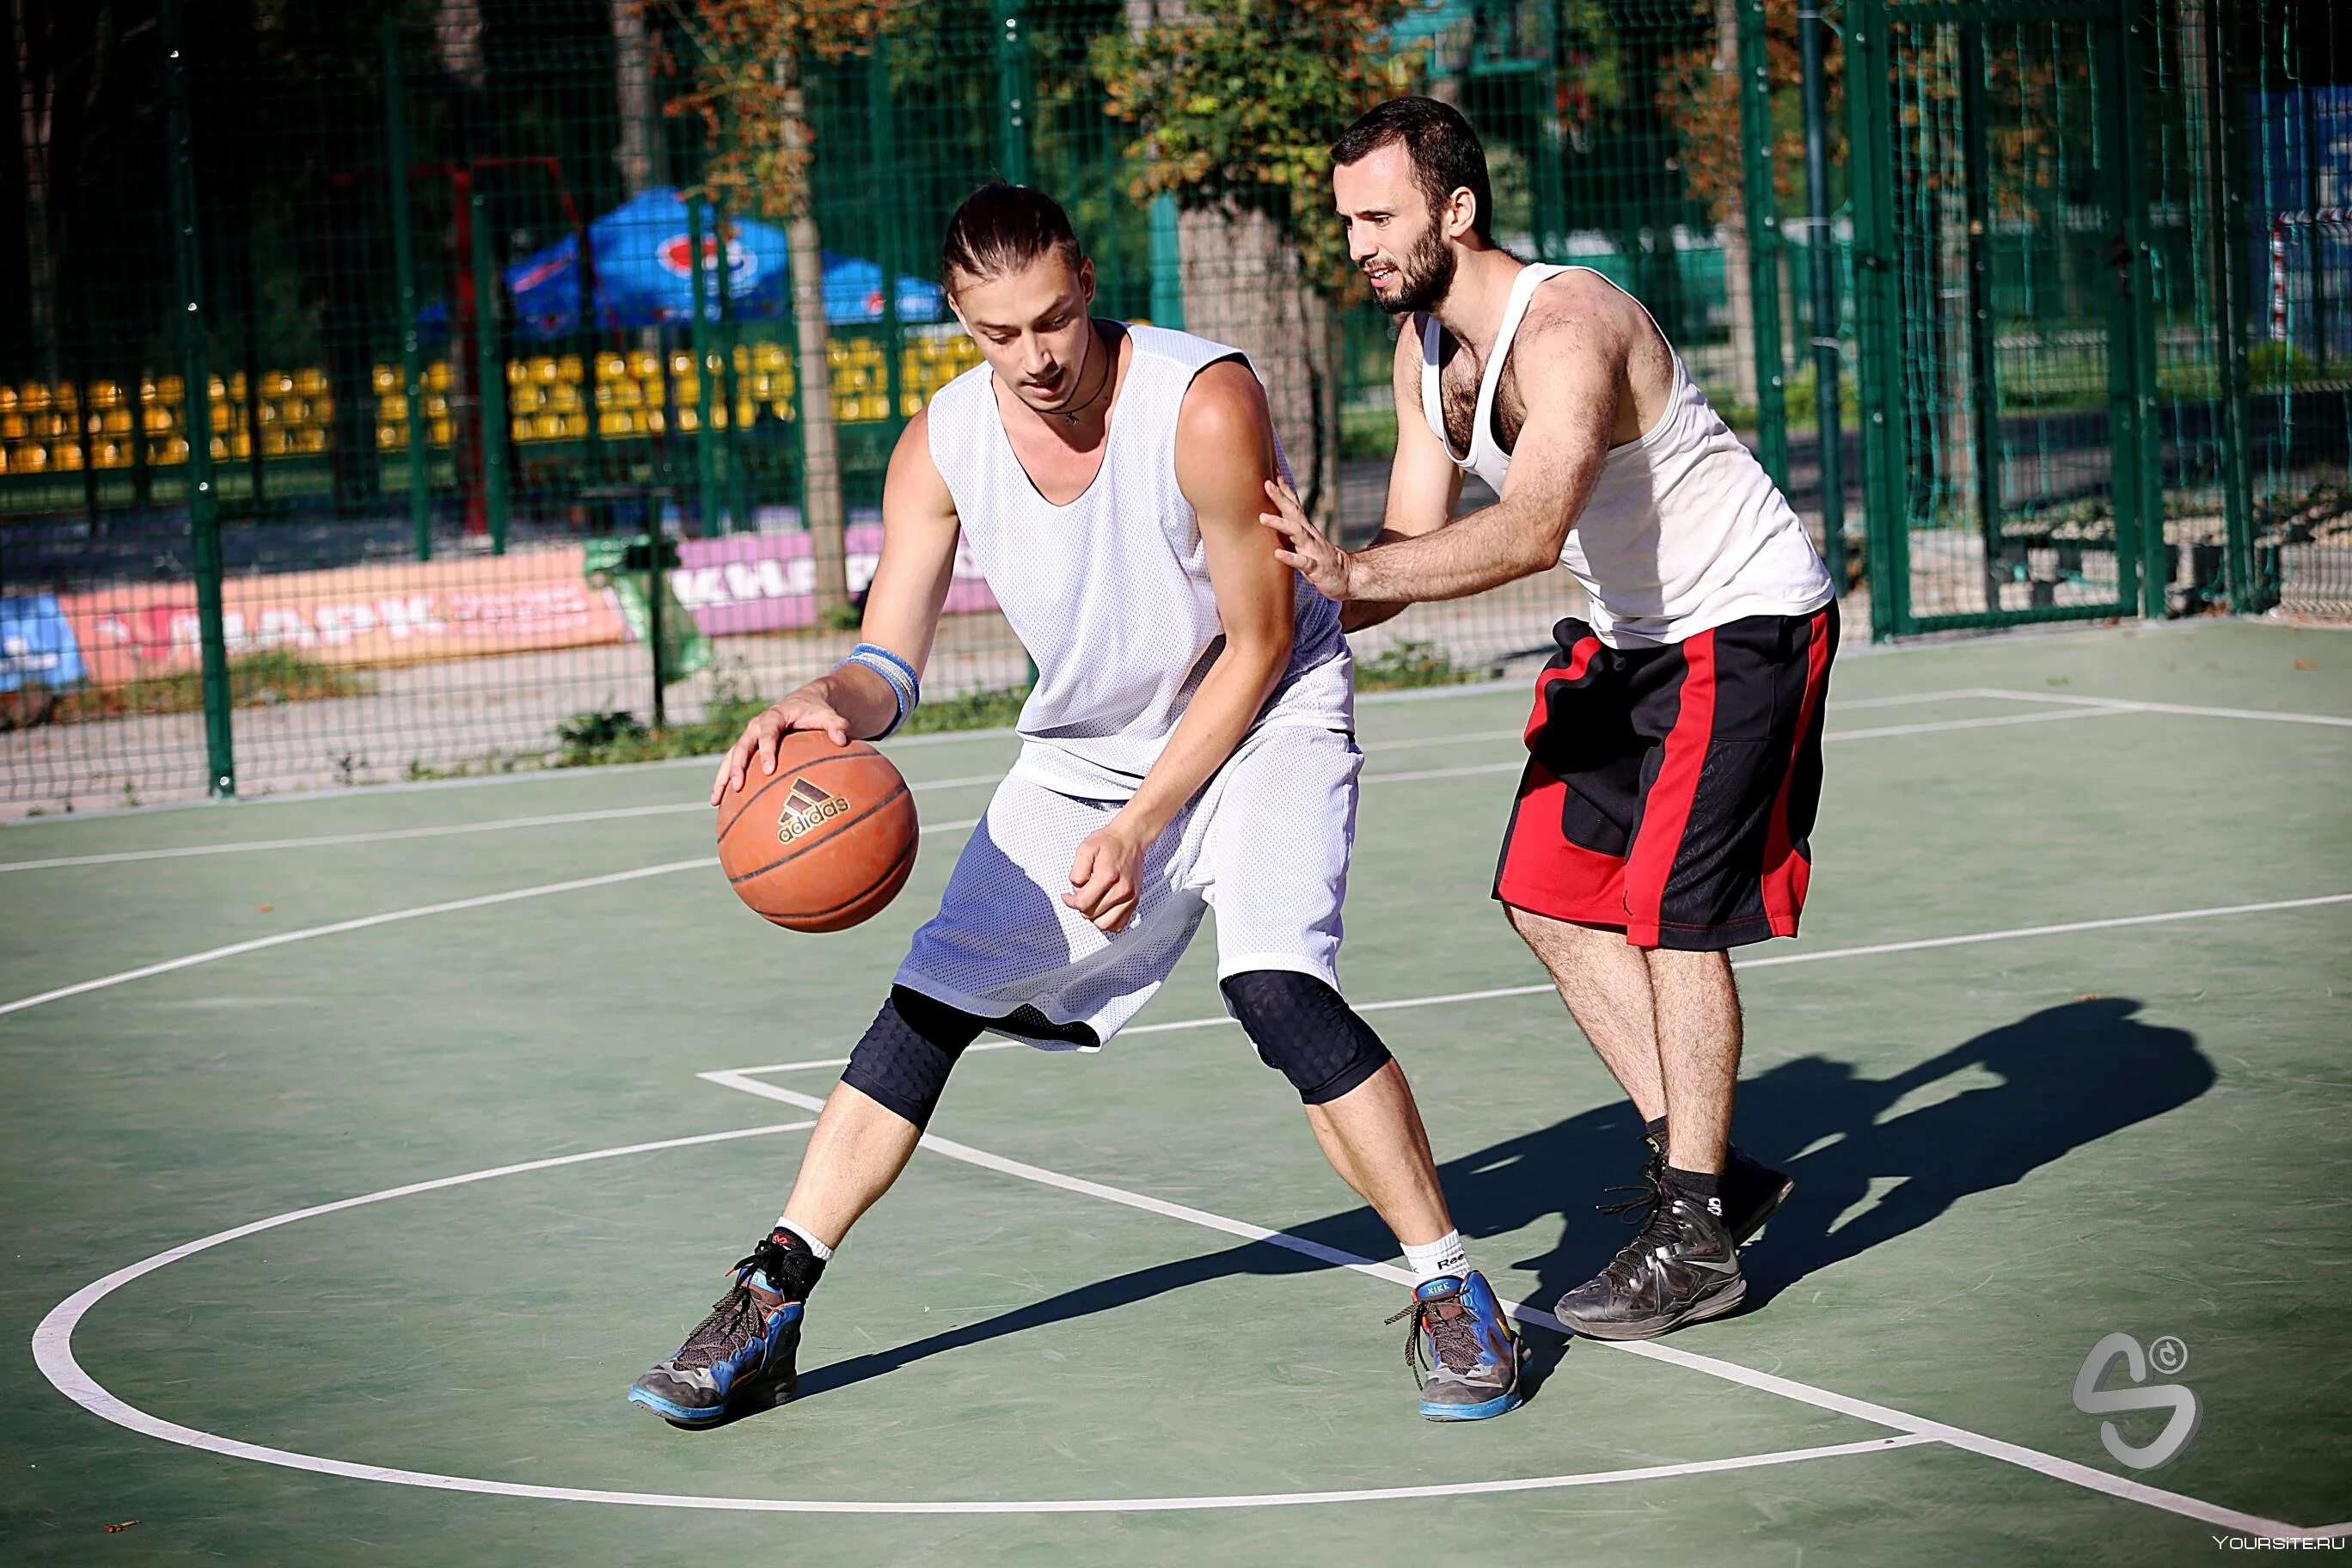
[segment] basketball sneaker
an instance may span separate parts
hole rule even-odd
[[[1599,1276],[1562,1296],[1553,1311],[1566,1328],[1591,1337],[1616,1340],[1645,1339],[1729,1311],[1745,1297],[1745,1280],[1739,1270],[1737,1244],[1724,1219],[1721,1198],[1699,1199],[1662,1182],[1644,1228]]]
[[[1519,1384],[1524,1346],[1483,1275],[1474,1270],[1461,1277],[1443,1276],[1420,1284],[1409,1307],[1387,1320],[1388,1323],[1412,1319],[1405,1348],[1406,1363],[1421,1384],[1420,1414],[1437,1421],[1479,1420],[1505,1414],[1523,1402]]]
[[[631,1385],[626,1397],[681,1428],[706,1426],[788,1402],[796,1389],[795,1360],[807,1290],[823,1267],[798,1237],[780,1227],[734,1265],[735,1282],[675,1354],[655,1364]]]
[[[1722,1204],[1726,1226],[1737,1244],[1746,1244],[1793,1193],[1796,1183],[1789,1174],[1762,1164],[1734,1145],[1730,1147],[1722,1182]],[[1650,1155],[1641,1182],[1608,1188],[1608,1192],[1633,1194],[1619,1202],[1599,1205],[1598,1212],[1621,1216],[1626,1224],[1644,1224],[1648,1208],[1659,1200],[1666,1160],[1664,1139],[1643,1132]]]

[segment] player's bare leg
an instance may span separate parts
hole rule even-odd
[[[1681,1171],[1720,1174],[1725,1168],[1742,1039],[1741,1012],[1727,952],[1684,952],[1658,949],[1636,955],[1646,959],[1655,1002],[1656,1049],[1664,1075],[1670,1166]]]
[[[1648,1124],[1669,1114],[1660,1056],[1651,969],[1642,951],[1628,945],[1622,931],[1570,923],[1516,908],[1507,909],[1511,923],[1542,963],[1578,1026]]]
[[[784,1211],[795,1225],[829,1249],[840,1246],[851,1227],[893,1184],[919,1142],[921,1129],[845,1081],[835,1086],[814,1130]]]
[[[1378,1213],[1401,1243],[1411,1248],[1433,1244],[1454,1230],[1438,1179],[1423,1121],[1400,1064],[1391,1060],[1355,1089],[1334,1100],[1305,1107],[1308,1123],[1332,1168]]]

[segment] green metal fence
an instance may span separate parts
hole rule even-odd
[[[1822,20],[1809,95],[1799,0],[371,0],[334,6],[26,0],[10,65],[19,100],[1,189],[0,366],[0,810],[58,809],[634,757],[714,745],[752,708],[839,658],[874,554],[883,462],[905,420],[976,355],[942,310],[930,257],[949,211],[983,178],[1025,179],[1064,199],[1097,261],[1104,312],[1219,335],[1253,353],[1316,510],[1354,539],[1375,527],[1385,492],[1391,325],[1335,267],[1316,151],[1375,96],[1427,89],[1459,101],[1488,140],[1503,242],[1523,257],[1596,266],[1640,295],[1819,534],[1845,554],[1880,635],[2042,615],[2352,604],[2344,542],[2352,82],[2328,8],[2294,0],[1940,5],[1857,0]],[[1538,648],[1574,600],[1557,574],[1463,604],[1418,607],[1360,643],[1373,680],[1476,675]],[[1028,666],[980,584],[960,583],[928,689],[950,722],[1003,720]],[[1238,59],[1231,100],[1202,81]]]

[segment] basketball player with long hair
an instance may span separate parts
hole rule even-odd
[[[1094,318],[1094,275],[1060,206],[1037,191],[997,184],[970,196],[950,224],[941,261],[950,302],[984,361],[940,392],[903,432],[887,474],[883,550],[852,657],[756,718],[721,763],[711,799],[773,769],[778,738],[792,731],[880,739],[915,708],[961,536],[1039,671],[1018,723],[1023,747],[823,1110],[780,1218],[734,1267],[734,1285],[682,1347],[636,1380],[628,1397],[681,1426],[705,1426],[790,1398],[805,1303],[836,1248],[909,1159],[960,1054],[984,1030],[1051,1048],[1098,1048],[1156,992],[1213,907],[1223,999],[1265,1062],[1286,1075],[1329,1162],[1393,1231],[1419,1283],[1406,1307],[1412,1352],[1426,1367],[1420,1413],[1438,1421],[1492,1417],[1518,1404],[1521,1346],[1484,1278],[1467,1265],[1402,1068],[1340,994],[1336,962],[1362,755],[1353,738],[1351,670],[1335,605],[1276,560],[1276,542],[1257,524],[1263,484],[1283,471],[1263,387],[1242,354],[1194,336]]]

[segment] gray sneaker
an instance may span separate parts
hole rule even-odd
[[[1564,1295],[1554,1309],[1557,1318],[1573,1332],[1611,1340],[1651,1339],[1685,1324],[1728,1313],[1744,1298],[1745,1282],[1739,1268],[1737,1245],[1722,1215],[1720,1199],[1699,1200],[1663,1184],[1647,1225],[1601,1275]]]

